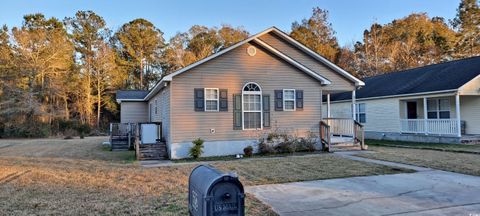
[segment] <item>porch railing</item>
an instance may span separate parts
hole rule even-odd
[[[419,133],[428,134],[449,135],[458,135],[458,128],[457,119],[426,119],[428,120],[422,119],[400,119],[401,127],[401,133]]]
[[[332,135],[353,137],[355,135],[354,132],[354,121],[353,119],[345,118],[325,118],[324,121],[330,126]]]
[[[324,146],[324,150],[331,151],[332,144],[331,137],[334,136],[340,136],[349,137],[353,138],[353,144],[359,144],[362,150],[366,149],[364,140],[365,132],[363,126],[358,122],[353,119],[343,118],[324,118],[320,123],[319,127],[320,139],[322,146]]]

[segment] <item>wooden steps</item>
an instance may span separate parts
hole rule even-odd
[[[111,138],[111,150],[114,151],[125,151],[129,150],[128,136],[116,136]]]
[[[165,142],[158,142],[155,144],[141,144],[137,145],[139,146],[138,154],[137,156],[138,160],[159,160],[166,159],[168,155],[167,156],[166,146]]]

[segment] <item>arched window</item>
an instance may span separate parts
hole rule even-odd
[[[259,85],[250,81],[249,83],[245,84],[242,90],[242,98],[243,104],[242,108],[243,120],[243,130],[254,129],[263,129],[262,104],[262,91]]]

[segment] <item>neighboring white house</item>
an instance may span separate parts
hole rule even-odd
[[[480,57],[469,58],[432,65],[371,77],[364,79],[365,86],[355,92],[356,98],[355,112],[352,112],[352,93],[344,93],[328,95],[324,101],[328,108],[323,111],[325,116],[336,118],[351,118],[355,113],[355,119],[364,125],[366,133],[366,138],[426,142],[457,143],[480,142]]]

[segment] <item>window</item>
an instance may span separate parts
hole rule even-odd
[[[205,111],[219,111],[219,92],[218,88],[205,88]]]
[[[155,102],[155,106],[154,113],[157,114],[158,114],[158,104],[156,99]]]
[[[154,104],[153,103],[149,103],[149,122],[152,122],[153,120],[153,106]]]
[[[244,87],[242,91],[242,99],[243,103],[242,107],[243,119],[243,130],[254,129],[262,129],[263,122],[262,121],[262,92],[260,88],[257,84],[253,83],[247,83]]]
[[[427,100],[427,115],[428,119],[449,119],[450,117],[450,100],[448,99],[431,99]]]
[[[295,90],[293,89],[284,89],[283,92],[283,103],[284,111],[295,111],[295,101],[296,103]]]
[[[355,104],[356,109],[356,113],[355,120],[356,120],[361,123],[366,123],[366,104],[364,103],[358,103],[360,104]]]

